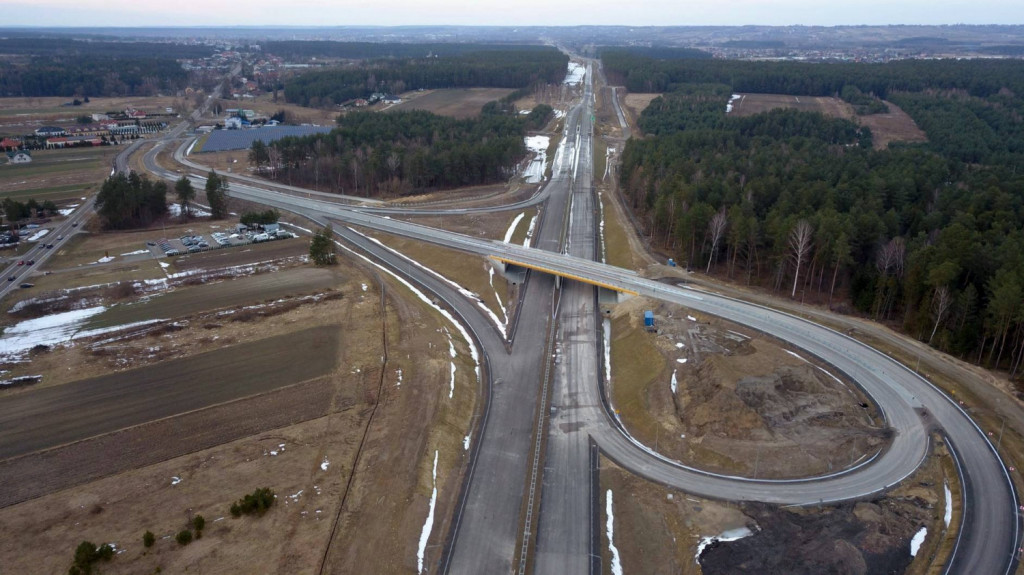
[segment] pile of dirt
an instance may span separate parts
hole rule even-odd
[[[782,508],[761,504],[746,505],[743,512],[756,523],[751,536],[728,542],[711,542],[698,558],[704,575],[751,573],[786,573],[792,575],[830,573],[840,574],[903,573],[910,564],[909,541],[920,528],[931,520],[932,514],[929,503],[920,498],[900,499],[887,498],[878,500],[821,509]]]

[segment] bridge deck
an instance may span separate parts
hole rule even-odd
[[[507,265],[513,265],[537,271],[546,273],[573,280],[601,287],[618,292],[633,295],[639,295],[636,291],[631,290],[603,282],[580,276],[559,271],[549,268],[533,264],[526,263],[516,260],[490,254],[489,258],[503,263]]]

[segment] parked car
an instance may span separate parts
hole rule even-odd
[[[34,287],[34,284],[30,283],[21,283],[19,287],[23,289]]]

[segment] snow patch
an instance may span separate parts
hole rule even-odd
[[[142,249],[131,252],[119,254],[122,256],[128,256],[146,254],[151,254],[150,250],[146,249]]]
[[[677,343],[676,342],[675,346],[677,349],[681,349],[685,347],[685,344],[681,342]]]
[[[727,104],[726,109],[727,114],[732,112],[733,108],[733,102],[736,100],[741,98],[741,95],[737,94],[732,94]]]
[[[687,362],[687,358],[679,358],[675,361],[680,364],[684,364]]]
[[[463,446],[465,451],[468,451],[470,446],[470,435],[466,435],[464,438],[463,442]]]
[[[417,554],[418,570],[418,574],[423,572],[425,552],[433,524],[437,495],[436,479],[437,473],[438,450],[435,450],[432,475],[433,479],[433,489],[427,517],[421,533]]]
[[[952,517],[952,495],[948,483],[944,483],[945,506],[944,517],[944,522],[947,529],[950,525]]]
[[[792,356],[806,363],[808,363],[808,361],[807,360],[796,353],[789,350],[783,350],[787,353]]]
[[[607,517],[606,528],[606,532],[609,544],[609,550],[611,554],[611,568],[613,575],[623,575],[623,570],[621,564],[618,550],[614,544],[613,537],[614,531],[613,496],[611,488],[606,491],[606,511]]]
[[[607,386],[611,381],[611,339],[611,324],[610,319],[605,318],[602,325],[603,339],[604,362],[605,374],[605,380]]]
[[[706,547],[716,541],[723,542],[728,542],[738,540],[754,534],[748,527],[740,527],[740,528],[728,530],[716,536],[702,537],[698,543],[695,558],[697,563],[700,564],[700,558]]]
[[[13,360],[36,345],[54,346],[75,338],[81,327],[88,319],[105,311],[107,308],[103,306],[88,308],[53,314],[20,322],[6,329],[0,341],[0,359],[7,361]]]
[[[177,476],[172,476],[170,485],[174,486],[175,485],[179,484],[181,482],[181,478]]]
[[[927,535],[927,527],[923,527],[912,537],[910,544],[910,554],[913,558],[917,554]]]
[[[401,368],[400,368],[396,370],[397,381],[396,382],[396,387],[400,387],[402,383],[403,379],[403,373]]]
[[[26,241],[31,242],[35,242],[47,235],[51,231],[48,229],[41,229],[28,238]]]
[[[689,315],[688,314],[687,319],[692,322],[696,322],[698,320],[694,317]]]
[[[529,247],[535,230],[537,221],[539,216],[535,214],[532,218],[527,231],[526,237],[523,243],[523,247]]]
[[[114,260],[116,258],[113,256],[105,256],[99,259],[95,263],[99,264],[102,263],[108,263]]]
[[[368,288],[367,284],[363,283],[364,284],[361,284],[362,291],[365,292],[369,289]]]
[[[678,382],[677,381],[677,371],[674,369],[671,377],[670,388],[673,395],[676,394]]]
[[[581,84],[586,72],[586,67],[576,62],[569,62],[568,67],[568,71],[563,84],[570,85],[577,85]]]
[[[521,212],[514,218],[506,232],[504,237],[503,242],[507,244],[510,242],[513,235],[518,225],[525,215],[525,212]]]
[[[327,471],[329,467],[330,463],[327,457],[325,455],[320,465],[320,469],[323,471]]]
[[[547,163],[547,158],[546,154],[550,139],[548,136],[530,136],[525,138],[525,142],[527,149],[535,155],[524,171],[524,178],[527,183],[540,183],[544,179]]]
[[[188,208],[192,217],[207,217],[212,216],[212,213],[206,210],[200,208],[193,204]],[[177,217],[181,217],[181,206],[177,203],[172,203],[168,205],[168,211],[171,216]]]

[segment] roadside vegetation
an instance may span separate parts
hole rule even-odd
[[[1024,133],[1013,119],[1024,106],[1024,65],[1018,62],[897,62],[885,65],[820,65],[682,60],[654,62],[623,54],[605,54],[606,69],[638,88],[652,81],[663,89],[676,79],[729,81],[733,84],[672,84],[673,91],[651,103],[638,122],[648,137],[629,141],[623,154],[620,180],[624,197],[655,247],[697,268],[795,297],[855,311],[903,329],[906,333],[964,359],[1017,375],[1024,352],[1024,248],[1024,212],[1018,192],[1024,185]],[[872,106],[862,95],[885,96],[905,110],[926,131],[930,143],[873,150],[871,130],[847,120],[792,110],[776,110],[738,118],[725,113],[731,93],[748,90],[809,94],[841,92],[859,105]]]
[[[337,128],[328,134],[278,140],[268,147],[255,141],[248,157],[259,173],[269,173],[272,178],[296,185],[359,196],[402,195],[458,187],[490,184],[506,181],[527,153],[524,140],[527,130],[543,127],[554,114],[550,106],[538,106],[528,115],[518,115],[508,99],[486,105],[480,118],[458,120],[418,110],[386,114],[354,113],[338,117]]]
[[[140,176],[133,172],[127,176],[122,173],[118,173],[104,181],[96,200],[96,208],[105,229],[126,229],[147,226],[167,213],[167,185],[162,181],[153,182],[146,175]]]

